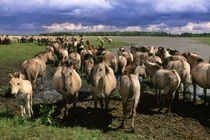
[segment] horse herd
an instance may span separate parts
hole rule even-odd
[[[41,89],[44,90],[44,80],[47,62],[54,62],[57,67],[51,82],[54,89],[62,95],[65,106],[64,119],[68,114],[67,104],[72,103],[75,109],[79,92],[82,85],[81,73],[85,73],[87,82],[90,86],[93,96],[94,108],[97,108],[97,103],[100,103],[101,108],[103,108],[105,102],[105,109],[108,109],[109,101],[111,93],[117,88],[117,80],[119,76],[119,85],[118,90],[121,97],[123,108],[123,120],[121,126],[124,127],[124,122],[128,116],[132,116],[132,122],[131,127],[134,131],[134,119],[136,114],[136,110],[139,100],[141,92],[143,88],[140,83],[139,76],[143,78],[148,78],[154,88],[157,99],[157,103],[160,111],[165,107],[167,101],[167,112],[171,110],[171,105],[173,102],[175,94],[179,95],[178,90],[180,83],[183,83],[183,97],[185,98],[186,89],[192,82],[194,89],[194,100],[196,100],[196,84],[201,87],[205,88],[204,93],[206,98],[206,89],[210,89],[210,64],[202,59],[200,56],[191,52],[180,52],[174,49],[169,49],[161,47],[131,46],[130,48],[130,52],[126,52],[124,48],[120,47],[118,51],[118,57],[114,55],[111,51],[106,50],[103,46],[93,47],[87,39],[88,50],[84,48],[84,39],[82,36],[79,41],[75,46],[75,39],[70,39],[71,43],[65,41],[67,37],[59,37],[48,45],[45,51],[41,52],[30,59],[24,61],[22,65],[22,71],[10,74],[11,93],[16,95],[20,104],[21,112],[22,117],[26,114],[30,117],[33,115],[32,104],[32,92],[37,89],[36,85],[37,77],[41,75]],[[56,61],[54,54],[58,57]],[[162,96],[160,90],[164,91]],[[70,44],[67,46],[63,44]]]

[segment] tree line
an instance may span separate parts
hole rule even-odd
[[[56,32],[46,33],[42,33],[39,35],[46,36],[61,36],[65,35],[70,36],[159,36],[176,37],[210,37],[210,33],[198,33],[200,34],[188,33],[174,34],[163,32],[152,32],[136,31],[122,31],[124,32],[118,31],[114,31],[112,32]]]

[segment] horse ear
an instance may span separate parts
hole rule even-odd
[[[18,71],[17,76],[18,79],[21,78],[21,75]]]
[[[9,78],[13,78],[13,75],[11,74],[9,74]]]
[[[109,73],[109,69],[108,66],[105,65],[105,71],[107,75]]]

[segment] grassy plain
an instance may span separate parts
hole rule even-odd
[[[206,44],[210,46],[210,37],[194,37],[196,38],[191,38],[189,39],[195,40],[203,44]]]

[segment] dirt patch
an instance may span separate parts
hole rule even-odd
[[[0,87],[3,86],[8,86],[9,84],[9,76],[8,78],[9,73],[13,73],[14,72],[19,71],[21,70],[21,66],[22,62],[17,62],[12,64],[10,63],[0,63],[0,76],[1,74],[0,81]]]

